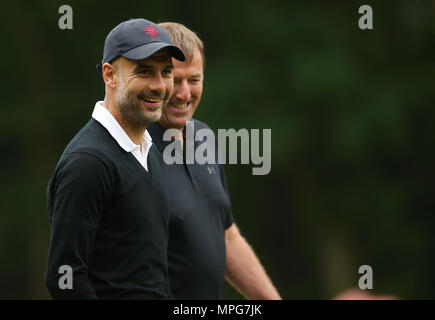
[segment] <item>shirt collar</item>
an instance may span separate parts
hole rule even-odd
[[[131,152],[136,149],[140,149],[140,145],[136,145],[125,132],[117,121],[109,111],[109,110],[104,107],[102,101],[98,101],[95,105],[92,115],[92,117],[107,129],[111,135],[123,149],[127,152]],[[146,129],[143,137],[142,144],[146,149],[150,148],[152,144],[152,139],[150,135]]]
[[[151,123],[147,128],[147,135],[149,131],[149,133],[150,137],[154,137],[153,141],[159,149],[161,151],[163,151],[166,146],[172,143],[172,141],[164,141],[163,138],[164,134],[166,130],[159,122],[154,122],[156,123]],[[190,120],[194,122],[194,135],[195,137],[197,131],[198,131],[197,125],[197,121],[193,118]],[[186,128],[185,126],[182,133],[184,141],[186,141],[187,137],[186,132]],[[195,139],[193,140],[195,147],[202,142],[196,141]]]

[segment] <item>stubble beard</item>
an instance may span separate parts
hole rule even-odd
[[[141,105],[140,99],[151,95],[151,93],[147,94],[143,92],[138,95],[130,91],[126,90],[123,82],[119,76],[119,87],[117,92],[115,96],[115,102],[119,109],[123,122],[127,125],[135,128],[146,127],[151,123],[156,122],[161,118],[162,107],[167,103],[167,97],[163,98],[163,106],[158,109],[158,111],[147,114]],[[157,95],[153,95],[154,97]]]

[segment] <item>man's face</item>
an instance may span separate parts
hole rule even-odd
[[[138,61],[121,58],[116,65],[118,70],[118,85],[115,94],[115,102],[119,109],[122,119],[127,125],[136,126],[145,126],[160,119],[163,106],[168,103],[174,85],[172,72],[173,68],[171,54],[165,49],[164,49],[143,60]]]
[[[168,104],[163,109],[162,116],[159,122],[165,129],[174,128],[182,130],[186,124],[193,116],[195,111],[199,104],[202,95],[203,85],[203,61],[199,49],[196,49],[192,61],[187,61],[183,62],[173,59],[174,71],[173,69],[174,81],[174,89]]]

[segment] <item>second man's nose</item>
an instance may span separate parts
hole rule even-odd
[[[184,102],[187,102],[191,97],[191,95],[189,87],[186,80],[182,82],[178,83],[174,86],[174,97]]]

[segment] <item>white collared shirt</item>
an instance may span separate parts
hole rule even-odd
[[[98,101],[95,105],[92,115],[92,117],[107,129],[111,135],[123,149],[127,152],[131,152],[143,167],[148,171],[147,163],[147,159],[149,151],[152,145],[152,139],[150,135],[146,129],[140,145],[136,145],[125,132],[117,121],[109,111],[103,105],[103,101]]]

